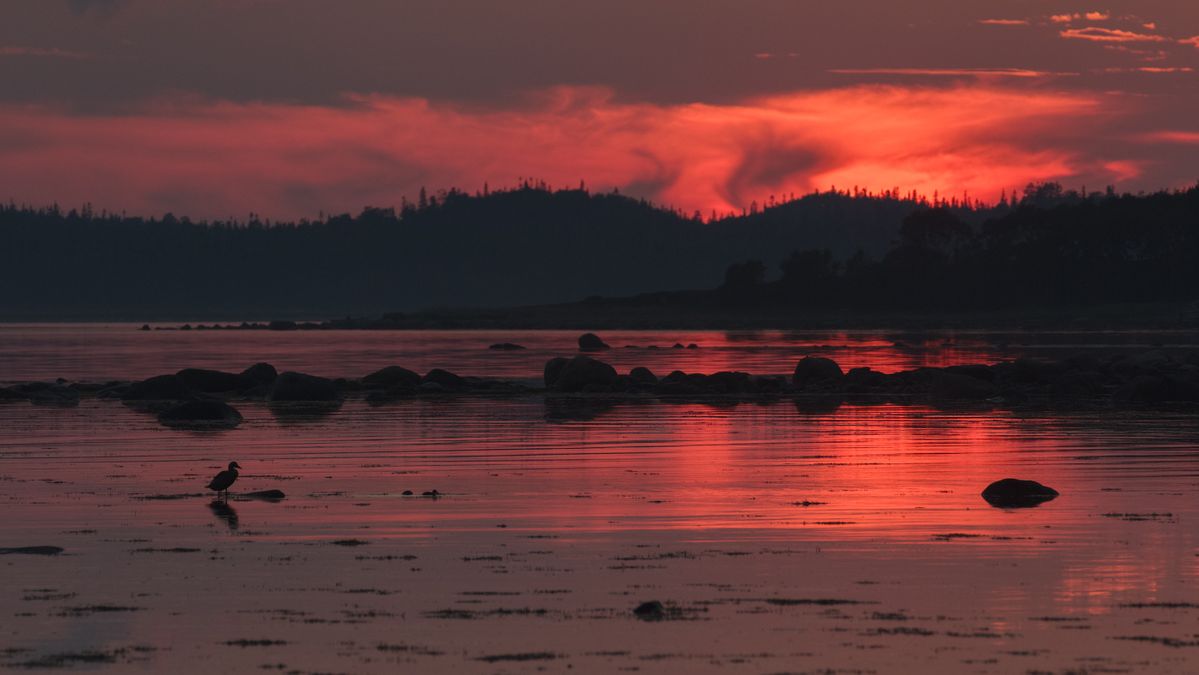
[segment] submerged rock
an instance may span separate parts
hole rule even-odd
[[[489,346],[489,350],[506,351],[512,351],[525,350],[527,347],[513,343],[506,342],[502,343],[493,344]]]
[[[245,493],[237,496],[244,499],[251,499],[269,501],[278,501],[287,497],[283,491],[275,489]]]
[[[41,386],[28,390],[26,394],[30,402],[34,405],[64,407],[73,407],[80,404],[80,393],[74,389],[58,383],[51,384],[43,383],[37,383]]]
[[[159,422],[167,426],[178,427],[193,427],[232,428],[238,426],[243,418],[239,411],[224,402],[215,400],[193,400],[185,402],[162,411],[158,416]]]
[[[600,351],[610,349],[609,345],[596,335],[592,333],[585,333],[578,338],[579,347],[581,351]]]
[[[268,399],[273,402],[304,402],[317,401],[326,402],[339,400],[340,396],[333,382],[328,379],[306,374],[288,371],[277,376]]]
[[[36,555],[51,556],[58,555],[64,552],[64,548],[56,546],[26,546],[28,547],[0,548],[0,555]]]
[[[993,506],[1003,508],[1013,508],[1034,507],[1056,498],[1060,493],[1054,489],[1034,481],[1010,478],[1006,478],[992,483],[985,488],[981,494],[986,501]]]

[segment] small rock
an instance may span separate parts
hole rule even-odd
[[[581,351],[600,351],[610,349],[609,345],[596,335],[592,333],[585,333],[578,338],[578,344]]]
[[[274,383],[269,396],[269,401],[278,402],[335,401],[339,399],[338,391],[332,381],[321,377],[294,372],[284,372],[277,377]]]
[[[416,372],[397,366],[392,365],[378,370],[362,378],[363,383],[372,386],[377,386],[386,388],[399,387],[413,388],[419,386],[422,377]]]
[[[1006,478],[989,484],[981,494],[986,501],[993,506],[1003,508],[1019,508],[1034,507],[1060,496],[1058,491],[1034,481],[1010,478]]]
[[[502,343],[493,344],[489,346],[489,350],[506,351],[510,351],[525,350],[526,348],[522,345],[506,342]]]
[[[650,621],[663,619],[666,615],[666,609],[662,602],[656,600],[641,603],[633,611],[634,615],[640,619]]]

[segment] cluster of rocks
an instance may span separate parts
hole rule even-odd
[[[1159,352],[1105,358],[1076,357],[1057,362],[1020,360],[989,365],[963,365],[940,368],[927,367],[890,374],[859,367],[846,372],[832,359],[808,356],[799,361],[789,379],[779,376],[755,376],[745,372],[689,373],[675,371],[661,377],[641,366],[622,376],[611,365],[585,355],[549,360],[542,375],[547,391],[606,394],[637,393],[686,397],[732,396],[816,396],[864,400],[907,402],[917,400],[1022,404],[1041,402],[1106,402],[1141,404],[1176,402],[1199,402],[1199,358],[1178,359]]]
[[[1146,353],[1102,358],[1080,356],[1054,362],[1019,360],[995,364],[921,368],[888,374],[865,368],[845,370],[831,358],[807,357],[799,361],[790,377],[730,371],[704,374],[675,371],[661,376],[642,366],[621,374],[611,365],[586,354],[550,359],[543,368],[544,390],[515,381],[461,376],[439,368],[423,374],[398,366],[388,366],[358,379],[330,379],[297,372],[278,372],[268,363],[258,363],[238,373],[192,368],[135,382],[69,383],[65,381],[24,383],[0,389],[0,402],[22,401],[51,406],[76,406],[84,396],[119,399],[127,405],[155,414],[167,426],[231,428],[243,420],[230,401],[266,401],[280,416],[288,411],[335,410],[347,396],[358,396],[373,404],[414,397],[477,395],[504,396],[546,393],[548,402],[582,394],[615,400],[625,396],[669,400],[745,400],[793,397],[798,401],[925,402],[948,404],[978,403],[1008,405],[1141,405],[1199,402],[1199,355],[1175,356],[1154,350]],[[565,406],[559,413],[565,418],[586,414]]]

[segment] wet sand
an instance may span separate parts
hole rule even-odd
[[[6,512],[0,547],[59,546],[58,555],[0,554],[0,665],[8,669],[49,668],[137,670],[148,672],[730,672],[1194,672],[1199,665],[1199,501],[1199,420],[1192,414],[1154,412],[1025,414],[999,411],[954,412],[886,405],[810,413],[789,402],[735,405],[619,404],[583,421],[555,419],[540,398],[504,400],[413,400],[375,407],[349,400],[336,416],[276,418],[264,404],[247,404],[236,432],[176,431],[114,401],[84,400],[78,408],[48,410],[23,403],[0,406],[0,502]],[[989,481],[1007,476],[1037,479],[1060,490],[1062,497],[1034,509],[995,510],[978,496]],[[214,504],[203,483],[234,458],[246,468],[228,505]],[[238,493],[278,488],[288,495],[280,502],[239,499]],[[662,602],[662,611],[640,619],[633,609],[648,601]]]

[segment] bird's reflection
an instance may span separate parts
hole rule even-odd
[[[226,501],[217,500],[209,503],[209,508],[217,518],[225,522],[231,531],[238,530],[239,520],[237,512]]]

